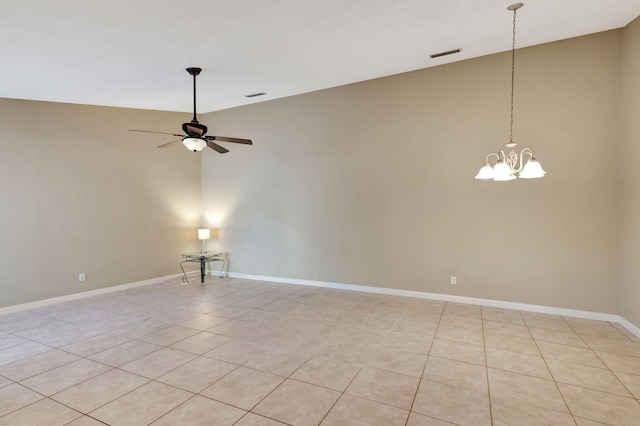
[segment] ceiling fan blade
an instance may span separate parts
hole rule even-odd
[[[229,152],[227,149],[209,140],[208,139],[207,144],[208,146],[216,151],[221,154],[223,154]]]
[[[213,140],[227,142],[238,143],[243,144],[252,145],[252,140],[248,139],[236,138],[220,136],[206,136],[204,137],[208,140]]]
[[[157,146],[157,148],[165,148],[175,143],[176,142],[183,140],[181,139],[178,139],[171,141],[161,145]]]
[[[141,132],[147,133],[160,134],[171,135],[177,137],[184,137],[185,135],[176,134],[172,133],[162,132],[152,131],[142,130],[132,129],[128,129],[128,131]]]

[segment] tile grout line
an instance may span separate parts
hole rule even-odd
[[[336,400],[325,414],[318,424],[319,425],[323,422],[338,402],[345,394],[352,395],[345,392],[351,385],[362,370],[366,365],[366,360],[352,378],[344,389],[340,394]],[[380,342],[383,342],[389,335],[394,326],[397,324],[402,314],[400,314],[393,324],[388,330],[383,337]],[[380,348],[380,344],[376,344],[376,349]],[[408,308],[408,307],[403,310],[403,314]],[[407,419],[410,415],[410,409],[407,417]],[[368,398],[362,398],[368,400]],[[410,301],[409,305],[412,303]],[[367,360],[370,358],[368,356]],[[377,400],[373,402],[378,402]],[[382,405],[387,405],[386,403]]]
[[[552,378],[553,382],[565,405],[575,425],[577,425],[577,420],[576,422],[575,416],[566,400],[565,396],[560,389],[559,385],[551,369],[548,364],[546,358],[540,348],[537,341],[534,337],[525,318],[523,318],[528,331],[544,363]],[[564,317],[561,317],[566,324],[571,327]],[[575,334],[581,338],[577,333]]]
[[[493,411],[493,407],[491,393],[491,388],[489,376],[489,364],[488,360],[486,342],[485,333],[484,310],[481,306],[481,322],[482,326],[483,346],[485,358],[485,371],[487,383],[487,391],[489,403],[490,421],[492,426],[494,424]],[[520,316],[524,322],[521,314]]]
[[[574,332],[587,346],[593,353],[605,366],[607,371],[609,371],[631,396],[631,399],[636,399],[633,393],[617,375],[615,371],[610,368],[609,366],[591,346],[588,342],[583,339],[582,335],[575,330],[571,324],[567,321],[568,324]],[[606,393],[625,398],[629,398],[624,396],[601,390],[588,388],[578,385],[574,385],[567,383],[568,385],[573,386],[579,387],[593,391]],[[615,353],[613,354],[620,355],[622,354]],[[610,352],[606,351],[601,351],[604,352]]]
[[[411,405],[409,409],[409,414],[405,422],[405,426],[407,426],[412,413],[414,412],[413,409],[417,395],[420,389],[426,368],[429,361],[431,351],[438,331],[448,302],[445,302],[442,307],[439,320],[435,330],[433,336],[431,343],[427,352],[427,356],[420,376],[418,379],[418,385],[414,394]]]

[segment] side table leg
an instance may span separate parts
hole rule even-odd
[[[183,285],[185,285],[189,284],[188,278],[185,271],[184,270],[183,265],[184,261],[180,263],[180,267],[182,271],[183,275],[182,279]]]
[[[224,278],[225,275],[224,274],[226,263],[227,262],[223,259],[220,259],[221,263],[222,261],[222,266],[220,271],[219,274],[219,278]]]
[[[201,282],[202,283],[204,283],[205,271],[205,262],[204,258],[201,258],[200,261]]]

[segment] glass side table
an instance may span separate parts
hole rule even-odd
[[[222,266],[218,274],[219,278],[223,278],[226,265],[226,261],[224,258],[224,253],[215,253],[204,252],[200,253],[189,253],[181,254],[183,260],[179,263],[183,274],[182,281],[184,285],[189,284],[188,278],[183,266],[184,263],[200,263],[200,269],[201,283],[204,283],[205,271],[205,264],[211,262],[222,262]]]

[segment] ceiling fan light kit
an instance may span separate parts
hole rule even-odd
[[[206,141],[200,138],[186,137],[182,140],[183,145],[188,149],[191,151],[198,152],[203,150],[207,145]]]
[[[177,134],[142,130],[128,129],[131,131],[170,135],[181,138],[158,146],[160,148],[165,148],[181,140],[184,146],[191,151],[196,152],[200,152],[207,146],[222,154],[230,151],[213,141],[218,141],[252,145],[252,141],[247,139],[219,136],[206,135],[208,129],[206,125],[199,123],[197,119],[196,100],[196,77],[201,73],[202,69],[197,67],[190,67],[185,69],[193,78],[193,117],[191,121],[182,124],[182,129],[185,134]]]
[[[523,6],[523,3],[515,3],[506,8],[513,13],[512,48],[511,75],[510,134],[509,141],[506,145],[507,151],[501,150],[497,153],[491,153],[486,156],[485,162],[474,179],[483,180],[506,181],[513,180],[517,178],[532,179],[544,177],[546,173],[542,168],[541,164],[535,159],[531,148],[525,148],[518,154],[515,149],[517,144],[513,142],[514,104],[515,70],[516,11]],[[496,157],[496,164],[492,167],[489,161],[491,157]],[[525,156],[529,156],[527,163],[524,162]]]

